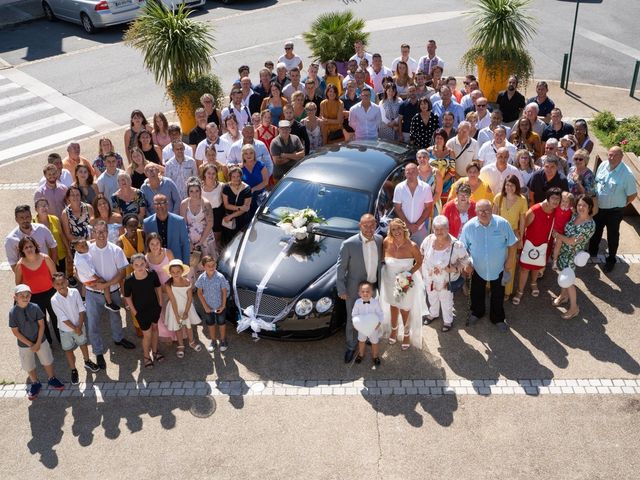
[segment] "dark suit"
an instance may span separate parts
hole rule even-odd
[[[183,263],[188,265],[190,260],[190,243],[185,221],[181,216],[172,213],[168,213],[167,238],[167,247],[173,254],[175,258],[179,258]],[[143,228],[146,235],[153,232],[158,233],[156,213],[144,219]]]
[[[346,306],[347,312],[346,339],[348,350],[355,350],[357,343],[357,334],[353,328],[351,314],[355,301],[359,298],[358,293],[358,285],[362,282],[367,280],[367,275],[364,258],[362,241],[360,232],[344,241],[341,246],[337,262],[337,276],[336,283],[338,295],[347,294]],[[376,280],[380,282],[380,268],[382,260],[382,244],[383,240],[381,236],[376,234],[374,240],[376,244],[378,255],[378,259],[376,273]]]

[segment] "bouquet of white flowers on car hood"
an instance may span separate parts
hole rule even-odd
[[[279,223],[277,224],[287,235],[294,236],[296,240],[303,240],[307,238],[314,224],[320,224],[325,220],[318,216],[314,210],[309,208],[305,208],[294,213],[290,212],[283,215]]]

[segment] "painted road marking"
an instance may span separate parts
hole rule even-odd
[[[23,135],[33,135],[36,131],[54,126],[66,122],[74,120],[71,116],[66,113],[61,113],[54,115],[31,122],[18,125],[11,129],[0,131],[0,142],[9,139]]]
[[[464,15],[465,11],[461,10],[453,11],[435,12],[423,14],[415,14],[392,17],[388,17],[366,21],[364,32],[374,32],[426,24],[453,19]]]
[[[13,110],[7,113],[0,115],[0,124],[13,121],[18,119],[23,118],[34,113],[39,113],[56,108],[54,106],[45,102],[38,102],[40,103],[33,104],[20,109]]]
[[[32,152],[59,144],[63,143],[66,141],[84,136],[94,132],[94,129],[86,125],[83,125],[50,135],[0,151],[0,162]]]
[[[593,41],[619,52],[627,55],[637,60],[640,60],[640,51],[634,48],[605,36],[589,30],[578,27],[577,31],[580,35]]]
[[[76,101],[64,95],[60,92],[19,70],[14,68],[3,71],[3,75],[38,97],[51,104],[92,129],[98,132],[105,132],[119,127],[120,126],[102,116]]]
[[[9,91],[12,90],[20,89],[21,87],[18,85],[14,83],[7,83],[9,84],[0,85],[0,93],[4,93]]]
[[[29,92],[24,92],[17,95],[2,97],[4,98],[0,98],[0,107],[8,106],[9,105],[23,101],[32,99],[37,97],[33,93]]]
[[[478,380],[455,379],[394,379],[390,380],[333,380],[263,381],[259,380],[211,381],[117,382],[70,385],[62,392],[45,387],[40,393],[40,397],[96,397],[100,399],[106,397],[187,396],[292,396],[304,397],[313,396],[427,396],[459,395],[472,396],[508,395],[529,396],[558,395],[640,395],[640,382],[636,379],[537,379],[509,380],[484,379]],[[0,395],[2,399],[26,397],[26,384],[3,385]]]

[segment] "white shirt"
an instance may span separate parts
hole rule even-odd
[[[349,113],[349,125],[355,130],[355,140],[376,140],[378,137],[378,128],[382,119],[381,114],[381,110],[379,106],[373,103],[372,102],[366,112],[361,101],[350,108]]]
[[[284,63],[286,67],[287,72],[288,72],[294,68],[299,66],[302,61],[302,60],[298,55],[294,55],[291,59],[288,59],[283,53],[278,59],[278,63]]]
[[[74,181],[73,177],[72,176],[68,170],[64,169],[62,169],[58,182],[62,183],[64,186],[68,188]],[[43,176],[40,180],[38,186],[43,186],[46,182],[46,178]]]
[[[247,106],[243,105],[242,101],[239,107],[232,104],[222,110],[221,115],[221,124],[233,113],[235,115],[238,125],[240,131],[245,125],[251,121],[251,115],[249,111]]]
[[[51,297],[51,305],[57,317],[58,327],[60,331],[70,332],[74,331],[63,322],[69,321],[74,325],[78,326],[80,317],[80,312],[85,312],[86,310],[80,294],[78,290],[74,288],[68,288],[68,292],[66,298],[57,292]]]
[[[172,143],[169,143],[163,148],[162,153],[163,162],[166,164],[171,158],[175,156],[173,150]],[[193,157],[193,150],[191,146],[183,142],[185,149],[185,156]]]
[[[122,249],[111,242],[107,242],[107,244],[104,248],[100,248],[94,243],[89,244],[89,253],[92,258],[94,267],[98,275],[107,281],[111,280],[118,274],[120,270],[125,269],[129,263]],[[110,286],[110,291],[113,292],[119,289],[119,285],[115,284]]]
[[[484,144],[493,140],[494,136],[493,132],[488,126],[484,128],[479,129],[477,142],[478,141],[479,148],[483,146]],[[511,128],[501,125],[501,126],[505,128],[506,132],[506,138],[510,138]]]
[[[416,223],[423,213],[427,205],[433,202],[433,198],[431,188],[425,181],[418,179],[418,183],[412,195],[406,180],[397,184],[394,190],[393,203],[401,205],[402,212],[410,223]]]
[[[373,297],[372,297],[368,303],[364,304],[362,299],[358,298],[354,304],[352,311],[352,317],[357,315],[374,314],[378,317],[380,323],[382,323],[384,315],[378,299]]]
[[[38,245],[39,250],[43,253],[48,253],[48,250],[56,248],[57,244],[50,230],[44,225],[35,223],[31,223],[31,233],[27,234],[35,240]],[[18,251],[18,245],[21,239],[27,235],[21,231],[19,227],[15,227],[7,236],[4,243],[7,260],[10,265],[16,265],[20,258],[20,255]]]
[[[383,78],[389,76],[393,76],[393,72],[390,69],[383,65],[377,74],[374,70],[372,66],[368,67],[368,71],[370,75],[371,80],[373,84],[374,92],[377,94],[383,92],[383,87],[382,82]]]
[[[216,147],[216,158],[218,162],[222,164],[226,164],[229,153],[232,144],[222,137],[218,137],[215,143]],[[203,162],[205,161],[206,157],[205,153],[206,147],[212,143],[206,138],[197,144],[195,155],[194,159]]]
[[[301,81],[296,88],[290,81],[284,88],[283,88],[282,93],[282,94],[290,103],[292,94],[296,92],[296,91],[304,93],[305,89],[304,85]]]
[[[418,63],[418,68],[424,71],[425,74],[430,74],[432,69],[436,66],[440,66],[444,70],[444,62],[441,58],[436,55],[432,58],[426,55],[419,58]]]
[[[476,126],[477,130],[481,130],[489,126],[491,122],[491,113],[487,110],[489,109],[485,109],[486,113],[485,115],[481,120],[478,114],[478,120]]]
[[[483,166],[480,172],[479,178],[484,182],[489,185],[493,193],[496,194],[501,192],[504,181],[508,175],[515,175],[519,180],[521,187],[525,186],[521,171],[514,166],[507,163],[505,170],[501,172],[498,169],[495,163]]]
[[[478,152],[478,159],[482,161],[484,166],[491,164],[496,162],[496,157],[497,149],[493,141],[491,141],[486,143],[481,146]],[[514,163],[517,150],[515,146],[507,140],[505,142],[505,146],[509,152],[509,156],[508,163]]]
[[[84,284],[89,282],[96,281],[97,274],[93,264],[92,258],[89,252],[85,253],[76,252],[73,259],[76,270],[77,275],[79,280]]]
[[[364,51],[363,56],[358,56],[358,54],[351,55],[353,56],[348,60],[354,60],[358,63],[358,67],[360,67],[360,63],[363,58],[366,58],[368,62],[369,66],[371,66],[373,57],[371,53],[365,52]]]
[[[411,76],[415,74],[417,70],[418,66],[418,64],[416,60],[411,57],[410,56],[406,62],[408,66],[409,74]],[[391,65],[391,69],[394,73],[396,70],[397,65],[400,61],[404,61],[403,60],[401,56],[394,59]]]
[[[378,255],[378,251],[375,239],[372,238],[370,241],[367,241],[364,236],[360,233],[360,238],[362,242],[363,254],[364,261],[365,265],[365,269],[367,273],[367,281],[374,284],[377,280],[377,267],[379,262]]]
[[[269,175],[273,175],[273,162],[269,150],[264,142],[254,139],[252,144],[254,147],[256,155],[256,160],[260,161],[267,169]],[[244,145],[244,139],[241,139],[233,143],[228,151],[226,159],[226,164],[236,164],[242,167],[241,154],[241,150]]]
[[[447,141],[446,146],[451,149],[452,149],[455,155],[456,174],[461,177],[466,177],[466,168],[473,160],[478,158],[478,144],[476,140],[472,138],[467,139],[467,144],[463,145],[459,142],[458,135],[457,135]],[[464,148],[464,151],[461,155],[461,153]],[[467,146],[470,141],[471,143]]]

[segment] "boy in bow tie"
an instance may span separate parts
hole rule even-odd
[[[378,299],[373,297],[373,285],[367,281],[359,283],[359,298],[355,303],[352,312],[352,318],[356,318],[360,319],[366,315],[375,315],[378,320],[377,324],[371,333],[367,334],[363,333],[364,327],[359,321],[354,321],[354,327],[358,332],[358,352],[354,363],[361,363],[365,353],[365,343],[368,338],[371,343],[371,348],[374,365],[379,366],[381,362],[379,356],[378,345],[381,332],[381,325],[383,318],[383,313],[380,305]]]

